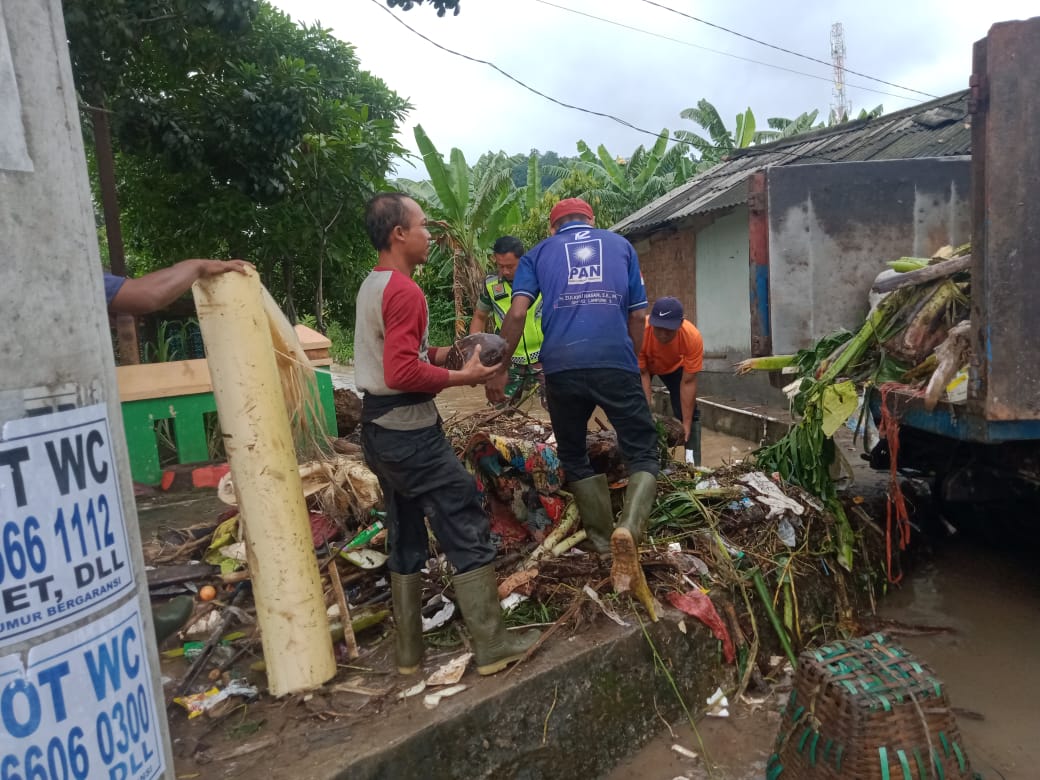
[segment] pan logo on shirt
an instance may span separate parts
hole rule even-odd
[[[603,278],[602,257],[602,242],[600,238],[571,242],[565,244],[568,266],[568,285],[580,285],[601,282]]]

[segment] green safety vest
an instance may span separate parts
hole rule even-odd
[[[512,364],[523,365],[537,363],[543,338],[541,327],[542,305],[542,297],[539,293],[532,306],[528,309],[523,332],[511,360]],[[512,296],[511,283],[495,274],[486,276],[485,287],[491,302],[496,331],[500,330]]]

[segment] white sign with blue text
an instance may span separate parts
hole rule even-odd
[[[151,673],[137,601],[133,600],[90,624],[89,630],[75,631],[31,648],[24,668],[19,653],[0,658],[0,777],[12,780],[147,780],[160,776],[164,768],[161,731],[153,695]]]
[[[95,405],[9,421],[4,425],[0,442],[0,650],[94,612],[135,586],[105,405]]]

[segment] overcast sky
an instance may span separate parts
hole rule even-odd
[[[751,106],[761,130],[770,116],[792,116],[817,108],[824,119],[832,101],[832,67],[778,51],[637,0],[461,0],[461,15],[439,18],[426,4],[407,12],[387,9],[384,0],[272,0],[296,21],[322,24],[355,47],[361,63],[414,105],[400,136],[403,144],[414,151],[413,126],[420,123],[443,154],[457,145],[471,164],[486,150],[526,153],[533,148],[574,156],[578,138],[624,156],[653,138],[609,120],[552,104],[487,67],[437,49],[396,22],[394,16],[445,47],[492,63],[529,86],[561,101],[616,116],[647,130],[698,129],[678,114],[704,97],[713,103],[732,130],[736,113]],[[829,62],[831,24],[844,24],[847,69],[939,97],[966,88],[971,71],[972,45],[994,23],[1038,14],[1037,0],[994,0],[976,5],[924,0],[757,2],[654,0],[659,3],[768,43]],[[888,113],[931,98],[847,73],[847,95],[854,112],[882,104]],[[410,161],[398,164],[398,175],[423,179]],[[578,15],[574,11],[599,16],[655,35]]]

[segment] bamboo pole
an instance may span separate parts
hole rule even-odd
[[[330,560],[328,566],[330,580],[340,611],[340,620],[344,629],[344,640],[347,647],[349,659],[358,659],[359,653],[355,633],[352,627],[352,620],[349,606],[335,560]]]
[[[258,275],[250,270],[248,274],[228,273],[195,282],[193,290],[223,436],[244,530],[270,693],[277,696],[317,687],[332,677],[336,670],[322,589],[296,457]]]

